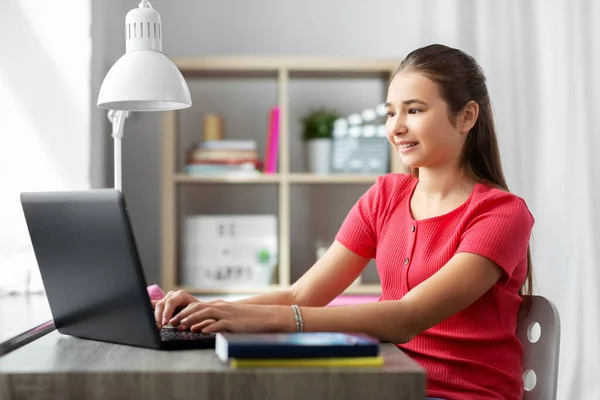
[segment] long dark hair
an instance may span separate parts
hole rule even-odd
[[[407,55],[400,65],[396,73],[403,71],[417,72],[426,76],[438,85],[441,95],[448,105],[450,113],[449,117],[452,123],[456,123],[456,117],[468,102],[475,101],[479,106],[479,113],[475,124],[467,136],[461,155],[460,166],[478,180],[509,192],[502,168],[492,109],[485,78],[483,71],[474,58],[460,50],[438,44],[433,44],[413,51]],[[533,291],[533,277],[531,253],[530,246],[528,246],[527,255],[527,278],[519,292],[528,305]],[[418,177],[418,168],[410,168],[411,175]]]

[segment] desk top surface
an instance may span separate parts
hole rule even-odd
[[[93,400],[147,400],[182,399],[212,400],[217,398],[225,400],[268,400],[272,399],[303,400],[308,398],[312,400],[387,400],[391,398],[399,400],[421,400],[425,398],[426,374],[418,364],[392,344],[382,344],[381,351],[385,359],[383,367],[296,368],[251,368],[233,369],[217,358],[213,349],[168,351],[148,349],[76,338],[53,331],[5,355],[0,357],[0,397],[4,400],[52,400],[59,398],[66,400],[78,400],[82,398]]]
[[[181,350],[175,351],[155,350],[82,339],[60,334],[55,331],[0,358],[0,374],[23,373],[39,374],[61,372],[87,372],[91,373],[111,371],[151,373],[162,372],[223,372],[232,371],[228,365],[217,358],[213,350]],[[421,367],[393,344],[384,343],[381,350],[385,360],[384,366],[379,368],[367,367],[350,369],[365,372],[423,374]],[[314,371],[323,370],[324,368],[309,368]],[[337,368],[348,373],[349,368]],[[269,368],[263,370],[276,370],[276,368]],[[299,368],[305,372],[308,368]],[[330,372],[335,369],[325,368]]]

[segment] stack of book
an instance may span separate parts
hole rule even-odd
[[[229,176],[252,176],[260,174],[260,163],[257,151],[257,142],[250,140],[211,140],[197,143],[194,147],[189,150],[184,172],[193,176],[220,176],[224,175]]]
[[[380,353],[379,340],[363,334],[354,334],[327,332],[305,332],[303,333],[255,333],[251,334],[235,333],[220,333],[216,334],[215,352],[219,359],[228,363],[233,368],[256,367],[381,367],[385,361]]]

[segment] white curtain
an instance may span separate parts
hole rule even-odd
[[[29,0],[1,0],[0,5],[0,115],[0,135],[2,139],[0,149],[0,293],[35,291],[42,289],[41,281],[24,219],[19,197],[21,191],[82,189],[90,187],[90,78],[91,41],[90,32],[90,0],[64,0],[60,2]]]
[[[580,0],[443,1],[421,1],[419,33],[422,44],[439,42],[462,48],[477,58],[486,73],[494,107],[503,163],[510,189],[527,200],[536,220],[532,243],[536,292],[552,300],[558,307],[562,323],[559,382],[559,400],[600,400],[600,214],[596,209],[600,204],[600,26],[600,1]]]

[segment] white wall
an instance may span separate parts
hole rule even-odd
[[[60,2],[29,0],[3,0],[0,4],[0,146],[0,291],[10,289],[23,290],[23,276],[28,268],[38,275],[19,199],[19,193],[23,191],[80,189],[90,187],[90,105],[91,13],[89,0],[64,0]],[[38,278],[34,285],[40,287]]]

